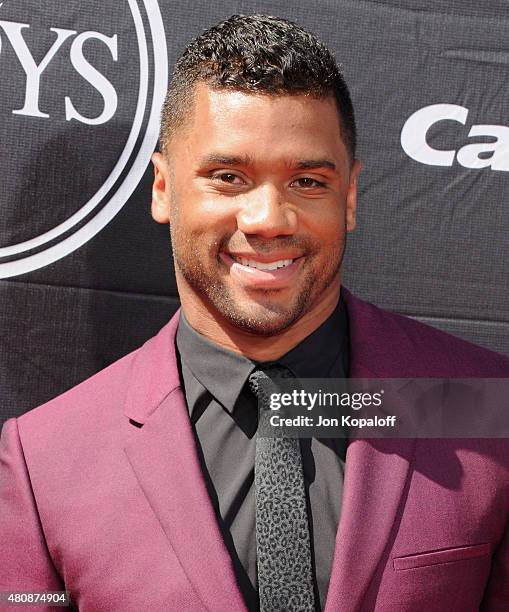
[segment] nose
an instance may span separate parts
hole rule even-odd
[[[280,191],[274,185],[266,184],[256,189],[251,191],[246,195],[237,215],[237,225],[239,230],[246,234],[255,234],[267,238],[271,238],[282,235],[291,235],[295,233],[297,228],[297,215],[293,206],[287,202]]]

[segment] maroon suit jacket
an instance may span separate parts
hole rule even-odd
[[[66,393],[4,425],[0,450],[0,591],[66,589],[80,610],[120,611],[239,612],[245,609],[204,483],[177,370],[174,342],[178,313],[158,334],[137,350]],[[509,611],[509,443],[505,440],[379,440],[354,440],[348,446],[341,515],[325,612],[428,612]],[[352,377],[509,377],[509,360],[412,320],[380,310],[343,290],[350,320]]]

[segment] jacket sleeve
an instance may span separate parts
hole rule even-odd
[[[509,609],[509,523],[505,531],[505,535],[498,547],[493,558],[492,567],[487,589],[480,609],[483,612],[507,612]]]
[[[13,418],[5,422],[0,439],[0,556],[2,567],[0,573],[0,592],[13,591],[35,591],[39,592],[64,590],[63,584],[51,560],[45,540],[32,489],[19,434],[17,420]],[[44,606],[30,606],[31,611],[55,609]],[[24,608],[19,605],[11,609],[19,611]]]

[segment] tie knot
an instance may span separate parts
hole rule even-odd
[[[290,369],[280,364],[277,363],[263,368],[257,368],[249,375],[248,382],[249,387],[255,396],[261,399],[259,395],[264,395],[260,383],[268,382],[275,383],[279,380],[292,378],[296,377]]]

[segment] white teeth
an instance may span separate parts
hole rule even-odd
[[[238,257],[232,256],[234,260],[240,263],[245,266],[256,268],[260,270],[265,270],[269,271],[288,266],[293,263],[294,259],[288,259],[280,260],[268,263],[263,263],[255,261],[242,257]]]

